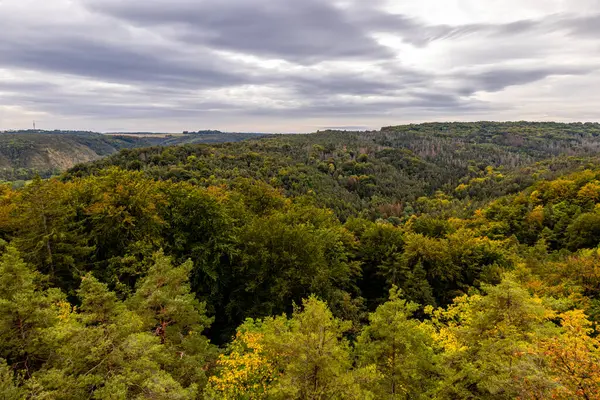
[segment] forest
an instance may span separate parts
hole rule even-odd
[[[122,149],[136,148],[154,146],[169,146],[187,143],[213,143],[234,142],[262,136],[257,133],[240,133],[220,132],[207,135],[198,134],[182,135],[176,135],[163,133],[129,132],[104,134],[86,131],[38,130],[14,130],[10,131],[0,131],[0,181],[11,182],[13,186],[22,186],[37,175],[46,178],[56,176],[77,164],[93,161],[115,153]]]
[[[307,399],[600,399],[600,124],[508,123],[478,122],[395,126],[367,132],[324,131],[306,135],[275,135],[233,143],[126,149],[100,160],[78,165],[49,180],[36,177],[26,186],[0,185],[0,391],[2,399]]]

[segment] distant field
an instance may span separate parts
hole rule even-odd
[[[180,137],[187,136],[182,133],[102,133],[103,135],[110,136],[117,136],[136,137],[157,138]]]

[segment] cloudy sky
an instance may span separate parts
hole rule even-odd
[[[0,0],[0,130],[29,127],[34,119],[42,129],[86,129],[102,131],[140,130],[171,131],[210,129],[245,131],[301,132],[327,128],[365,129],[410,122],[460,120],[523,120],[600,121],[600,0],[165,0]]]

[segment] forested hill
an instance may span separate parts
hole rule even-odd
[[[288,196],[313,195],[317,204],[333,209],[342,219],[361,213],[386,218],[403,216],[414,208],[419,197],[433,195],[437,190],[461,198],[487,199],[523,189],[540,177],[549,177],[589,164],[600,151],[600,124],[571,124],[516,122],[502,123],[481,122],[477,123],[435,123],[390,127],[368,132],[325,131],[306,135],[281,135],[250,142],[210,146],[184,146],[173,148],[155,147],[125,151],[94,163],[76,166],[66,176],[84,176],[110,166],[143,171],[148,177],[191,182],[205,186],[233,183],[237,177],[256,179],[283,190]]]
[[[23,188],[0,184],[0,397],[8,399],[180,399],[184,400],[279,399],[371,399],[503,400],[514,399],[600,399],[600,191],[598,124],[475,123],[467,124],[427,124],[385,128],[378,132],[321,132],[310,135],[278,136],[238,143],[131,149],[92,163],[78,165],[57,179],[35,179]]]
[[[52,131],[28,130],[0,132],[0,179],[8,181],[28,180],[38,174],[43,177],[56,175],[80,163],[90,162],[115,153],[122,149],[159,145],[168,146],[186,143],[217,143],[243,140],[259,137],[261,134],[232,133],[175,135],[161,134],[130,134],[108,135],[85,131]]]
[[[57,174],[79,163],[92,161],[114,153],[121,149],[143,145],[151,145],[147,142],[139,143],[137,139],[124,137],[116,138],[90,132],[76,132],[59,134],[55,133],[29,132],[0,133],[0,178],[11,181],[31,179],[37,173],[45,177]]]

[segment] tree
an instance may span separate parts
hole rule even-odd
[[[404,238],[403,231],[389,223],[362,221],[354,218],[346,224],[349,229],[354,230],[360,243],[354,249],[355,256],[361,263],[362,274],[360,282],[361,295],[365,297],[370,308],[374,309],[374,304],[379,304],[385,301],[386,291],[395,284],[408,292],[413,283],[411,270],[400,260],[404,249]],[[422,300],[417,293],[411,292],[409,296],[413,300]],[[423,284],[427,285],[426,279]]]
[[[53,283],[69,292],[74,290],[79,279],[85,272],[80,270],[82,262],[93,250],[84,234],[82,224],[76,221],[77,208],[72,194],[73,183],[62,183],[55,180],[42,181],[38,178],[21,192],[14,214],[13,222],[16,228],[16,236],[13,243],[24,256],[26,261],[35,265],[37,269],[48,275]]]
[[[275,359],[269,358],[265,351],[264,344],[265,334],[262,329],[262,324],[260,320],[255,321],[250,319],[239,327],[234,339],[227,347],[226,353],[219,356],[217,363],[217,374],[211,377],[207,395],[208,399],[244,399],[253,400],[266,399],[273,383],[279,376],[274,365]]]
[[[368,391],[361,389],[360,381],[369,376],[367,371],[352,371],[352,360],[349,344],[342,335],[351,328],[351,323],[338,320],[332,314],[325,303],[312,296],[303,302],[303,309],[296,308],[292,317],[289,321],[282,317],[265,320],[265,330],[264,345],[268,355],[274,362],[277,369],[281,371],[281,375],[274,383],[269,393],[273,398],[306,400],[343,399],[367,399],[372,397]]]
[[[82,304],[78,311],[65,316],[61,327],[56,331],[54,340],[62,344],[42,370],[35,375],[32,385],[38,398],[66,399],[95,398],[102,399],[125,398],[146,398],[191,400],[197,398],[198,386],[194,384],[184,387],[167,371],[170,358],[159,337],[146,331],[143,318],[127,308],[107,286],[88,274],[83,280],[78,293]]]
[[[524,396],[532,392],[541,393],[541,398],[548,397],[553,384],[545,373],[541,356],[535,350],[536,343],[553,334],[553,328],[548,319],[553,315],[542,304],[540,299],[533,297],[515,282],[507,278],[497,286],[483,286],[485,295],[464,296],[458,299],[446,310],[432,311],[432,322],[436,329],[435,338],[444,351],[441,366],[444,376],[435,397],[442,399],[512,399]]]
[[[210,326],[212,319],[206,316],[205,304],[198,301],[190,291],[189,277],[193,264],[190,260],[177,267],[173,266],[170,258],[159,252],[154,255],[154,262],[143,279],[129,302],[133,311],[142,317],[144,330],[159,337],[164,349],[164,368],[179,382],[185,387],[195,384],[202,388],[206,382],[205,370],[216,353],[208,340],[202,333]]]
[[[568,247],[572,250],[577,250],[583,248],[596,248],[600,243],[600,213],[584,213],[575,218],[572,223],[568,227]]]
[[[144,275],[148,266],[146,261],[151,259],[151,255],[163,245],[164,240],[161,234],[166,223],[160,214],[160,209],[166,202],[166,195],[160,190],[164,185],[144,177],[141,172],[129,172],[110,167],[99,175],[80,180],[71,195],[79,206],[77,219],[85,228],[81,235],[88,237],[93,250],[84,271],[91,271],[99,279],[107,283],[122,295],[129,295],[140,277]]]
[[[359,357],[359,365],[364,366],[374,365],[379,375],[379,379],[370,385],[377,398],[406,399],[429,398],[430,392],[438,378],[438,373],[436,369],[432,339],[427,329],[417,320],[410,317],[419,308],[417,304],[401,300],[399,290],[395,287],[390,290],[390,300],[379,306],[375,312],[369,315],[369,323],[363,330],[357,340],[356,351]]]
[[[201,299],[206,301],[211,313],[216,315],[221,321],[225,318],[225,306],[229,299],[233,259],[238,252],[239,246],[237,242],[237,226],[242,225],[232,218],[242,219],[245,211],[241,205],[241,201],[232,200],[233,205],[225,204],[226,200],[220,199],[218,195],[225,191],[215,193],[214,188],[205,189],[194,186],[188,183],[178,183],[176,184],[165,184],[162,190],[166,195],[168,200],[160,209],[160,214],[166,223],[162,235],[165,239],[165,253],[173,256],[176,263],[182,263],[189,259],[193,260],[194,266],[191,272],[190,281],[192,289]],[[233,213],[227,207],[239,206]],[[231,192],[227,191],[223,196],[230,196]]]
[[[219,357],[217,375],[211,378],[209,392],[209,399],[283,399],[312,400],[337,399],[367,399],[372,398],[371,392],[361,388],[361,384],[374,379],[374,370],[371,368],[352,370],[353,361],[348,341],[343,338],[343,334],[349,330],[351,323],[335,319],[326,304],[313,296],[303,302],[303,308],[296,307],[290,320],[284,316],[274,318],[270,317],[263,320],[247,320],[239,329],[226,354]]]
[[[58,321],[60,305],[66,303],[65,296],[57,289],[44,289],[42,285],[43,276],[25,264],[14,247],[7,246],[0,260],[0,358],[5,359],[9,366],[16,372],[23,373],[25,377],[30,378],[35,371],[41,367],[52,354],[54,345],[45,341],[45,331],[55,325]]]
[[[24,389],[20,387],[17,383],[14,375],[14,371],[7,365],[5,360],[0,359],[0,392],[3,400],[20,400],[26,397],[26,393]]]
[[[467,292],[470,287],[478,286],[482,283],[495,283],[499,282],[501,268],[510,265],[510,259],[507,255],[508,243],[492,240],[486,237],[479,237],[475,231],[466,228],[462,228],[441,239],[427,237],[420,234],[407,234],[405,238],[406,244],[402,259],[406,269],[413,271],[411,281],[416,283],[408,287],[407,294],[422,293],[422,300],[430,300],[424,295],[435,294],[436,304],[448,304],[454,298]],[[424,273],[429,287],[429,292],[423,283],[416,279]]]
[[[327,300],[332,308],[338,315],[344,312],[346,293],[352,290],[352,278],[359,273],[358,264],[349,260],[348,247],[353,244],[353,237],[334,218],[331,212],[311,206],[293,205],[288,209],[274,212],[269,215],[256,217],[240,232],[240,258],[235,267],[230,303],[227,310],[234,321],[240,321],[247,317],[261,317],[291,311],[291,303],[300,302],[307,293],[315,293]]]
[[[541,344],[541,349],[549,364],[550,372],[558,384],[553,390],[552,397],[559,399],[570,399],[574,398],[589,399],[600,399],[600,341],[591,327],[591,323],[587,318],[582,310],[574,310],[563,313],[561,317],[562,334],[547,338]]]

